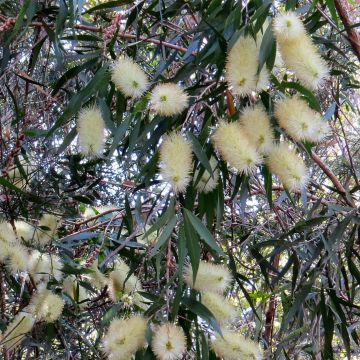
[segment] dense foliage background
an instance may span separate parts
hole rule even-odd
[[[359,67],[358,4],[339,0],[281,1],[258,0],[156,1],[0,0],[0,16],[2,52],[0,66],[1,160],[0,197],[1,219],[11,224],[19,219],[36,225],[42,214],[55,214],[61,219],[59,229],[44,251],[61,256],[64,276],[74,275],[87,292],[84,300],[66,298],[66,304],[60,318],[53,323],[39,322],[13,352],[3,351],[3,359],[102,359],[101,340],[112,318],[139,311],[137,304],[127,305],[124,297],[110,299],[107,287],[96,289],[87,278],[94,263],[104,275],[111,271],[113,261],[120,256],[141,281],[141,294],[147,303],[145,314],[155,323],[167,318],[180,324],[187,336],[188,350],[184,358],[217,359],[209,345],[210,335],[217,331],[217,322],[181,280],[184,263],[196,266],[201,259],[221,263],[229,267],[234,279],[227,296],[240,312],[234,325],[241,333],[262,344],[265,356],[274,359],[359,359],[360,285],[359,200]],[[234,173],[214,150],[210,136],[221,118],[236,118],[245,106],[258,102],[273,116],[274,102],[283,94],[300,94],[314,109],[321,110],[332,131],[320,144],[294,143],[310,170],[311,179],[305,192],[288,192],[263,165],[251,176]],[[276,44],[271,31],[272,17],[286,9],[296,9],[331,69],[331,75],[317,92],[299,85],[294,76],[275,62]],[[132,58],[148,73],[152,86],[165,79],[181,84],[190,96],[190,105],[181,115],[166,117],[149,112],[148,95],[136,101],[125,98],[111,82],[110,66],[123,53]],[[187,135],[193,146],[195,170],[204,171],[211,156],[216,156],[221,175],[217,188],[209,194],[198,193],[194,179],[184,194],[174,194],[159,174],[159,149],[163,135],[175,129]],[[264,34],[260,50],[260,64],[272,71],[270,88],[260,93],[242,97],[233,96],[224,79],[226,53],[239,36]],[[15,315],[27,305],[36,288],[26,273],[12,272],[5,263],[0,268],[0,329],[4,330]],[[77,148],[76,118],[80,109],[95,102],[101,109],[106,126],[106,146],[102,157],[82,157]],[[47,288],[61,294],[62,280],[52,279]],[[136,359],[154,359],[150,349],[137,352]],[[111,206],[114,210],[99,215],[99,206]],[[277,138],[286,136],[273,119]]]

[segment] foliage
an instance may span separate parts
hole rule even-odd
[[[201,271],[204,261],[219,264],[233,275],[224,300],[236,307],[232,329],[262,345],[265,357],[273,359],[322,359],[359,358],[360,285],[359,220],[359,99],[358,64],[333,0],[307,2],[290,0],[284,2],[223,0],[101,1],[62,0],[14,1],[2,0],[0,4],[2,54],[0,64],[1,160],[0,197],[2,238],[7,230],[16,234],[11,246],[27,252],[29,258],[23,271],[16,271],[7,260],[13,256],[8,246],[0,259],[0,329],[4,332],[16,315],[27,310],[32,297],[44,287],[61,296],[65,305],[60,317],[49,323],[39,319],[14,350],[3,349],[4,359],[100,359],[104,357],[104,338],[111,320],[141,314],[149,320],[146,338],[149,345],[135,352],[134,359],[156,359],[150,344],[157,325],[170,321],[180,326],[186,337],[187,349],[183,359],[217,359],[210,342],[226,327],[213,311],[201,303],[201,292],[191,289],[183,274],[192,266],[192,275],[208,279]],[[252,165],[252,171],[236,171],[226,163],[211,139],[221,121],[235,122],[244,108],[256,104],[262,106],[270,118],[276,141],[287,141],[300,155],[309,169],[307,188],[287,190],[265,163]],[[281,11],[295,9],[331,70],[331,74],[317,91],[302,86],[277,56],[277,43],[272,31],[272,19]],[[184,110],[168,116],[155,111],[149,91],[134,100],[123,95],[111,80],[114,61],[124,55],[132,59],[145,71],[150,80],[150,91],[161,82],[176,82],[186,93],[189,102]],[[255,40],[258,54],[258,75],[265,68],[270,74],[270,85],[257,92],[235,97],[225,79],[227,54],[239,37],[246,35]],[[319,144],[294,140],[282,129],[274,115],[276,102],[285,96],[300,96],[313,109],[322,113],[331,130]],[[164,179],[159,160],[164,136],[174,131],[182,134],[192,152],[191,176],[185,192],[175,193]],[[81,109],[95,106],[100,110],[106,129],[95,134],[88,128],[90,138],[105,137],[104,151],[98,156],[80,154],[77,136],[77,118]],[[50,262],[59,261],[62,273],[44,274],[30,265],[38,251]],[[216,177],[220,178],[212,191],[202,193],[200,184]],[[186,150],[179,153],[172,151],[179,168],[184,167]],[[47,223],[44,214],[55,214],[58,224]],[[31,224],[23,233],[19,227]]]

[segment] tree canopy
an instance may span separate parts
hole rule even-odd
[[[248,359],[360,359],[360,226],[359,62],[360,58],[359,4],[343,0],[247,0],[132,0],[0,0],[0,115],[0,163],[0,347],[3,359],[161,359],[241,360]]]

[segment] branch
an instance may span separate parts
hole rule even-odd
[[[346,0],[335,0],[335,6],[338,14],[340,18],[343,23],[348,36],[348,39],[355,54],[360,62],[360,35],[354,26],[349,15],[352,11],[350,6]]]
[[[148,37],[122,32],[117,35],[121,38],[128,39],[137,40],[143,42],[147,42],[158,45],[162,45],[169,48],[176,50],[183,53],[187,53],[187,48],[182,47],[178,45]],[[98,27],[85,25],[80,25],[78,24],[73,26],[75,29],[94,32],[99,33],[103,33],[104,29]],[[42,27],[45,25],[40,22],[33,22],[28,26],[35,27]],[[8,18],[2,17],[1,20],[5,22],[8,20],[14,20],[17,18]],[[53,26],[47,25],[51,28]],[[194,52],[193,55],[197,55]]]

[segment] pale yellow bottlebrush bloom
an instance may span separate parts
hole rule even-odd
[[[216,339],[211,341],[211,346],[215,353],[221,358],[225,360],[262,360],[263,356],[262,351],[259,344],[251,340],[247,339],[239,333],[229,330],[222,330],[223,338],[219,333],[216,337]]]
[[[222,324],[233,322],[236,318],[236,308],[231,304],[227,300],[223,295],[204,291],[201,296],[201,300],[202,304],[208,308],[212,313],[218,322]]]
[[[52,255],[41,253],[37,250],[33,250],[30,254],[28,258],[28,266],[29,272],[33,278],[36,284],[41,283],[47,283],[52,276],[58,281],[62,280],[63,275],[62,270],[63,264],[60,258],[56,255]]]
[[[71,275],[64,279],[62,287],[62,291],[67,294],[70,298],[76,302],[80,303],[80,308],[85,308],[87,304],[86,302],[83,302],[89,297],[85,288],[79,284],[75,276]]]
[[[188,96],[181,87],[174,83],[164,83],[156,86],[152,91],[150,101],[151,105],[151,109],[157,114],[163,116],[172,116],[180,114],[188,105]]]
[[[0,337],[0,348],[5,348],[8,350],[12,350],[21,344],[26,334],[31,331],[35,323],[35,319],[33,315],[27,312],[23,311],[17,314],[12,321],[8,326],[5,332]]]
[[[125,96],[130,97],[136,99],[142,96],[149,86],[149,81],[147,76],[140,66],[134,61],[127,57],[119,58],[115,63],[112,68],[112,80],[116,86]]]
[[[130,269],[123,260],[118,260],[115,265],[115,269],[108,274],[108,281],[107,283],[109,291],[109,295],[112,301],[116,302],[122,298],[124,293],[127,294],[131,294],[133,297],[134,303],[140,307],[143,307],[142,301],[144,300],[142,296],[136,293],[140,291],[143,291],[141,283],[137,276],[132,273],[129,277]]]
[[[216,158],[212,156],[209,161],[211,169],[212,169],[212,175],[205,169],[201,177],[196,185],[196,189],[197,188],[199,192],[208,193],[214,190],[217,186],[219,178],[219,169],[217,166],[218,164]],[[194,175],[194,179],[196,182],[199,175],[200,170],[198,169],[197,169]]]
[[[0,222],[0,261],[3,262],[8,258],[9,254],[9,249],[18,243],[14,232],[10,224],[9,224],[5,222]]]
[[[42,320],[48,323],[51,323],[55,321],[60,317],[64,307],[64,303],[63,299],[59,296],[53,293],[47,289],[43,289],[31,297],[30,303],[28,307],[29,311],[35,316],[37,320]]]
[[[304,100],[299,97],[295,96],[285,98],[277,102],[275,106],[275,115],[281,127],[296,141],[305,141],[316,142],[321,141],[324,136],[328,133],[330,129],[326,122],[322,118],[321,114],[310,108],[305,100]]]
[[[245,36],[238,39],[227,55],[226,72],[226,80],[231,87],[234,94],[241,95],[239,96],[249,95],[254,91],[260,91],[266,88],[269,84],[269,75],[265,65],[262,69],[259,75],[257,75],[259,63],[259,52],[261,41],[257,43],[251,36]]]
[[[284,186],[286,188],[291,191],[301,190],[301,189],[306,187],[309,177],[307,168],[304,162],[300,156],[292,149],[285,143],[280,143],[273,146],[268,155],[267,163],[271,172],[277,176]]]
[[[219,265],[203,261],[200,261],[199,266],[196,277],[195,284],[193,280],[193,272],[192,268],[190,264],[186,265],[184,269],[184,280],[186,284],[196,290],[200,291],[204,291],[218,293],[223,293],[230,284],[232,280],[232,277],[227,267],[223,265]]]
[[[104,351],[108,356],[108,360],[129,360],[136,351],[142,348],[146,345],[146,335],[147,322],[142,316],[135,315],[127,319],[115,319],[111,322],[108,330],[103,340],[103,347]]]
[[[174,132],[165,136],[160,148],[161,174],[165,181],[169,182],[175,192],[184,192],[191,179],[190,174],[192,170],[192,148],[190,143],[179,133]]]
[[[285,41],[288,40],[294,40],[305,35],[306,31],[303,23],[299,17],[295,12],[291,11],[287,11],[276,16],[273,23],[273,27],[274,33],[277,39]]]
[[[12,272],[27,271],[29,267],[29,253],[28,249],[24,246],[18,243],[17,243],[8,248],[8,254],[9,260],[8,265],[10,269]]]
[[[105,137],[104,139],[105,124],[103,119],[101,113],[100,109],[93,107],[88,107],[81,110],[78,116],[77,127],[77,131],[79,135],[79,141],[80,151],[83,155],[88,156],[96,156],[101,155],[104,149]]]
[[[329,69],[325,60],[323,60],[317,47],[316,47],[307,33],[301,21],[295,13],[291,12],[287,12],[276,17],[274,21],[274,32],[282,58],[289,69],[294,72],[296,76],[303,85],[313,89],[317,89],[329,75]]]
[[[235,122],[227,123],[222,121],[216,130],[212,138],[215,148],[219,151],[222,158],[229,163],[229,165],[239,173],[243,172],[250,175],[262,161],[262,159],[256,148],[256,144],[251,143],[239,122]]]
[[[174,360],[182,358],[182,355],[186,349],[186,340],[185,335],[181,327],[175,325],[171,323],[166,323],[159,326],[155,329],[154,334],[152,341],[152,349],[157,359],[162,360]]]
[[[91,269],[93,272],[85,274],[83,276],[93,287],[99,290],[103,288],[107,283],[107,279],[105,275],[98,269],[98,259],[96,259],[89,269]]]
[[[20,241],[21,240],[22,240],[26,242],[30,242],[34,237],[35,227],[32,225],[24,221],[15,221],[14,226],[15,224],[16,233]]]
[[[53,238],[56,235],[56,231],[59,225],[59,223],[60,219],[56,216],[52,214],[44,214],[40,219],[36,231],[35,238],[35,242],[41,246],[42,247],[46,246],[49,242],[50,243]]]
[[[279,46],[282,57],[287,67],[294,72],[297,77],[302,84],[312,89],[317,89],[323,83],[325,79],[329,77],[329,69],[327,63],[321,56],[317,48],[313,43],[311,39],[308,35],[305,35],[295,41],[279,42]]]
[[[273,144],[274,139],[274,135],[273,130],[271,126],[270,119],[267,113],[264,108],[258,105],[254,107],[248,107],[243,110],[239,120],[249,142],[255,146],[260,153],[265,154],[270,150]]]

